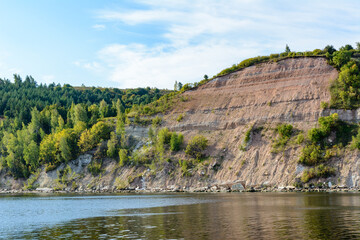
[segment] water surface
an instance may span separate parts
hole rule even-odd
[[[71,195],[29,196],[0,196],[0,235],[5,239],[131,239],[360,239],[360,194],[348,193],[231,193],[226,194],[186,194],[134,195],[81,196]]]

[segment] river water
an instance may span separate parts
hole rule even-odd
[[[0,239],[360,239],[360,194],[350,193],[245,193],[207,194],[161,194],[75,195],[0,195]]]

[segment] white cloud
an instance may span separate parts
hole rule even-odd
[[[103,71],[104,69],[102,65],[98,62],[94,61],[90,62],[88,62],[84,60],[80,60],[73,62],[73,64],[78,67],[85,68],[83,69],[89,70],[93,72],[98,72],[98,73]]]
[[[225,68],[233,63],[229,61],[228,56],[234,54],[238,56],[250,56],[258,54],[255,49],[240,49],[230,45],[224,44],[209,43],[205,45],[190,46],[182,48],[169,52],[162,51],[162,49],[154,49],[139,45],[123,46],[125,45],[112,45],[105,48],[99,53],[104,62],[111,69],[109,77],[111,81],[119,82],[121,87],[128,87],[132,88],[139,87],[153,86],[171,88],[176,80],[184,83],[196,81],[201,79],[204,74],[211,75],[218,71],[219,63]]]
[[[96,24],[92,26],[93,29],[98,30],[103,30],[107,27],[105,25],[101,24]]]
[[[22,72],[22,70],[21,69],[9,66],[5,61],[1,61],[0,59],[0,78],[9,78],[9,76],[13,76],[13,74],[21,74]],[[10,77],[10,80],[12,80],[12,77]]]
[[[44,75],[42,76],[41,77],[41,82],[43,83],[50,84],[54,82],[55,80],[55,76],[53,75]]]
[[[298,2],[280,1],[250,0],[207,1],[203,0],[194,1],[186,0],[169,1],[163,0],[137,0],[138,4],[144,4],[142,10],[131,9],[121,10],[103,10],[98,12],[97,18],[107,21],[121,22],[123,24],[134,27],[135,32],[138,25],[145,24],[150,27],[161,26],[164,30],[160,35],[156,36],[158,43],[147,44],[146,42],[135,42],[127,44],[114,44],[106,46],[98,52],[99,59],[95,62],[88,63],[84,62],[80,65],[88,69],[100,71],[108,75],[109,80],[118,82],[120,87],[154,86],[172,88],[174,81],[187,82],[199,81],[204,74],[212,75],[229,66],[245,58],[282,51],[287,43],[294,50],[301,51],[321,48],[328,44],[332,44],[338,47],[347,43],[353,43],[360,40],[360,16],[357,12],[357,1],[343,3],[335,1],[306,1]]]

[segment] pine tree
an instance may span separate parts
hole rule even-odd
[[[285,52],[287,53],[291,52],[291,51],[288,45],[286,44]]]

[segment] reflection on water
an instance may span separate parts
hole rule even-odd
[[[331,194],[325,193],[317,194],[295,193],[240,193],[236,194],[205,194],[191,195],[195,198],[210,200],[189,205],[166,206],[140,209],[124,209],[116,212],[112,212],[113,216],[100,216],[73,220],[47,227],[42,228],[16,236],[22,239],[51,239],[55,238],[74,239],[82,238],[95,239],[217,239],[360,239],[360,194]]]

